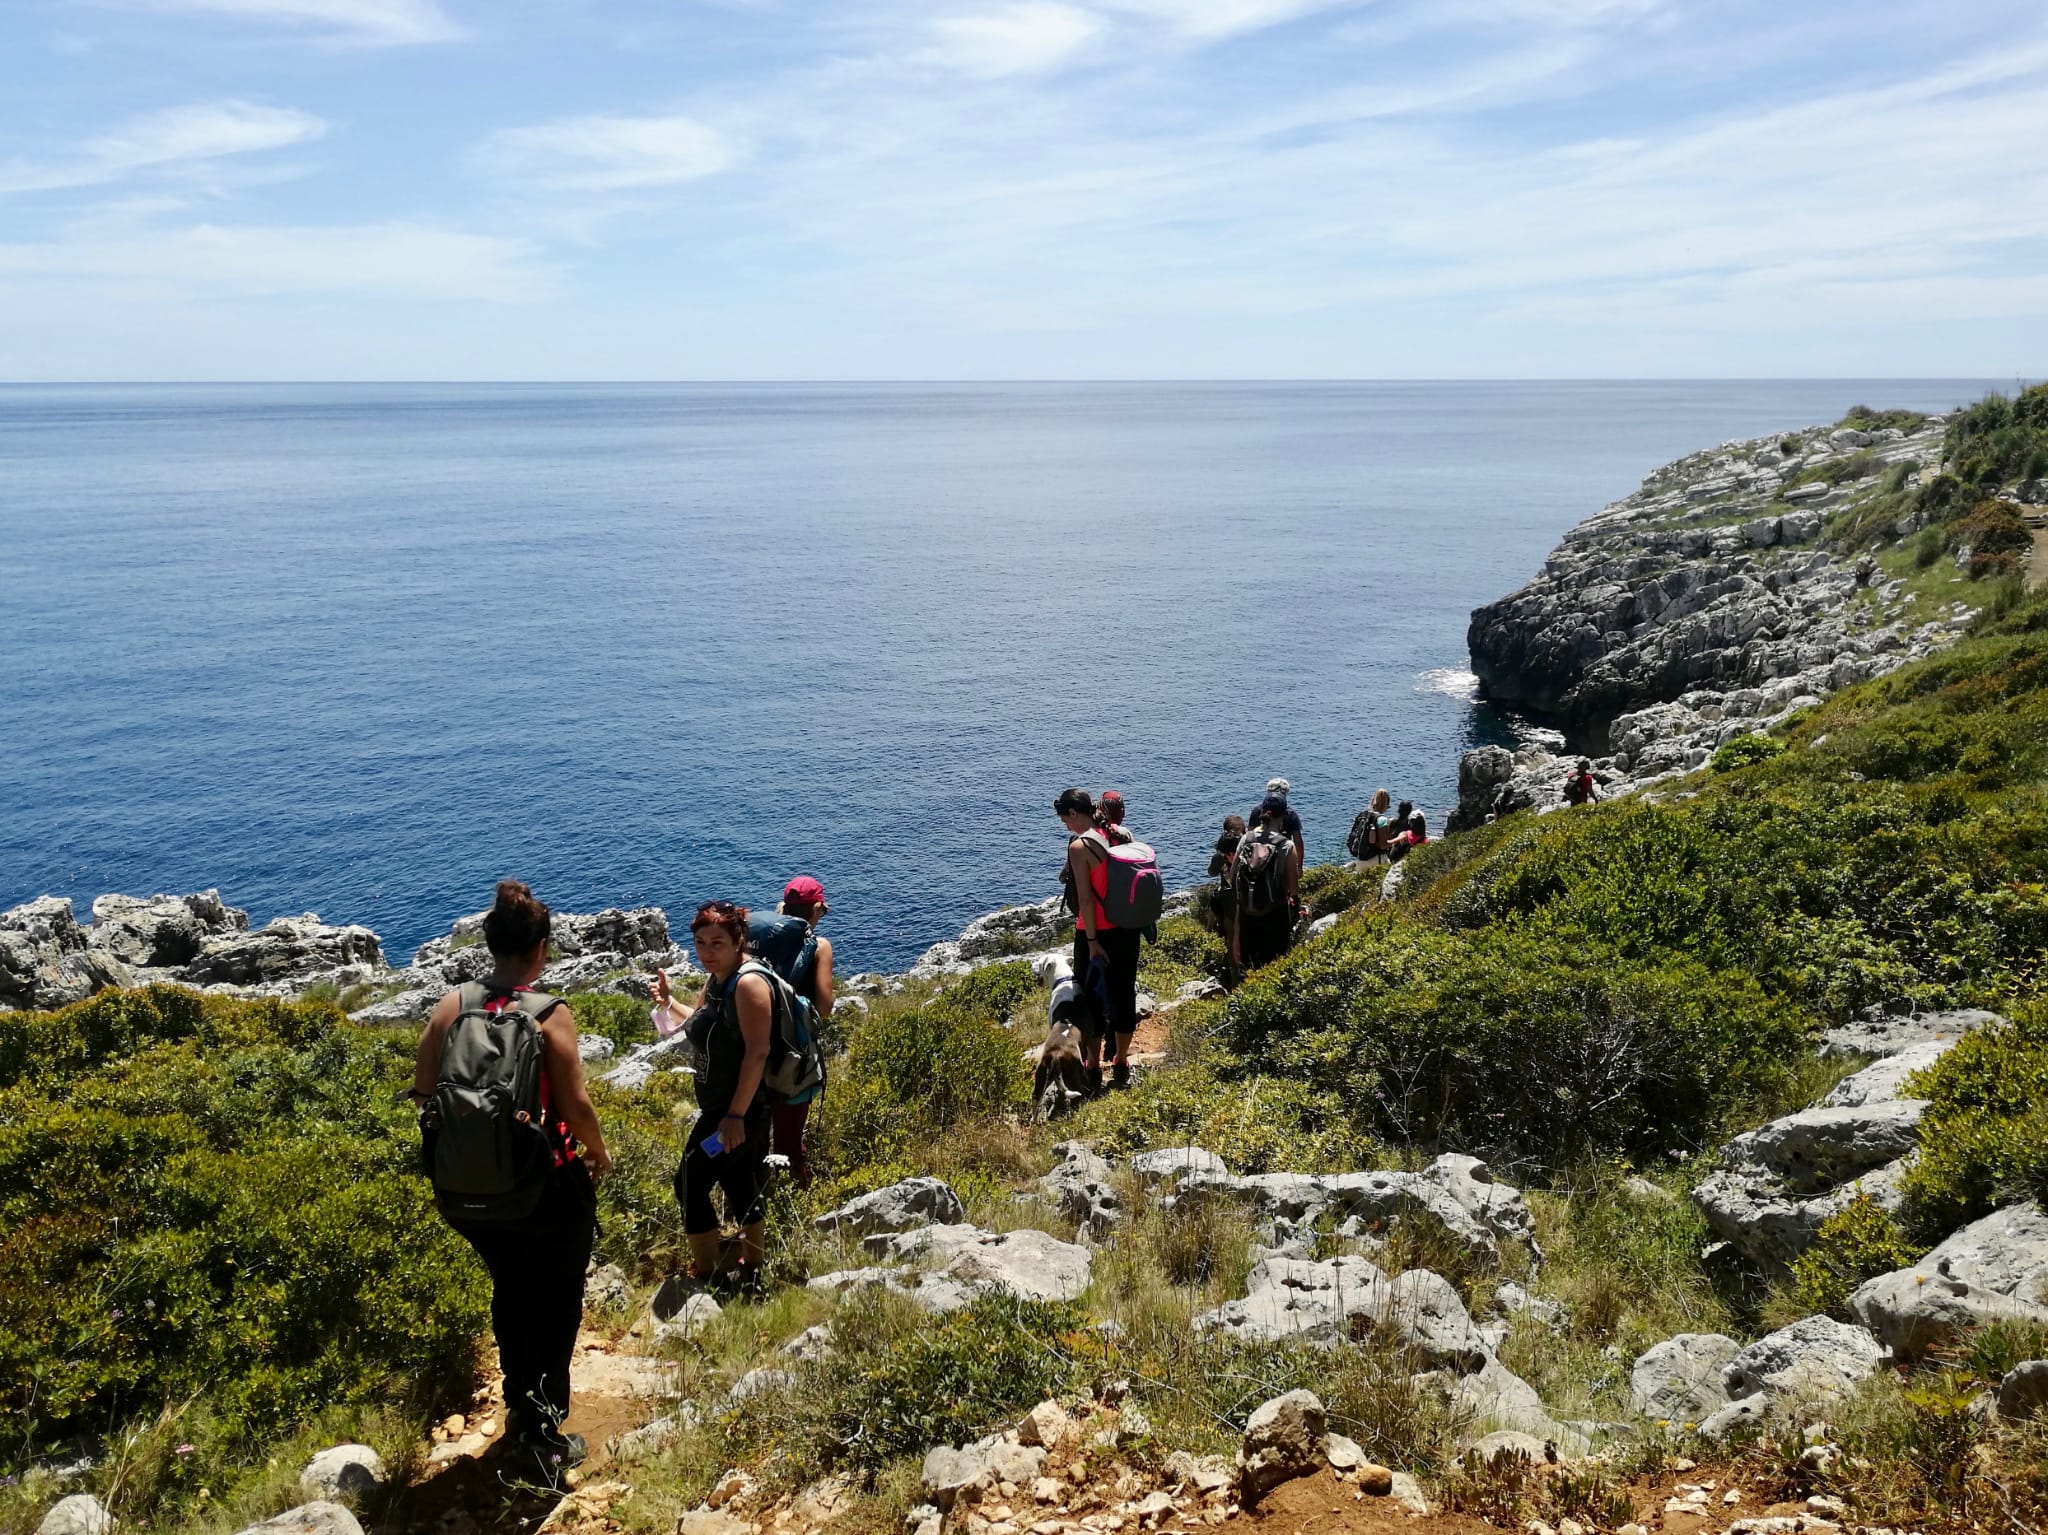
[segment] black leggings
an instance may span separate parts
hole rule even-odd
[[[719,1230],[719,1221],[709,1193],[714,1183],[725,1192],[728,1208],[737,1225],[758,1225],[764,1218],[765,1175],[764,1160],[768,1151],[770,1120],[765,1112],[750,1113],[746,1120],[744,1145],[711,1158],[702,1151],[702,1140],[719,1128],[719,1120],[707,1112],[701,1114],[686,1143],[685,1155],[674,1177],[674,1190],[683,1212],[685,1233],[692,1236]]]
[[[1080,1021],[1083,1032],[1091,1038],[1134,1033],[1137,1025],[1136,991],[1142,936],[1137,930],[1107,927],[1097,933],[1107,956],[1109,1005],[1106,1015],[1087,984],[1091,957],[1086,930],[1076,930],[1073,964],[1077,985],[1084,1004]]]
[[[503,1373],[507,1433],[511,1436],[554,1435],[569,1412],[570,1364],[582,1316],[584,1285],[596,1229],[595,1191],[583,1163],[573,1161],[555,1171],[535,1210],[523,1220],[499,1223],[450,1221],[455,1230],[470,1243],[490,1274],[492,1323]]]

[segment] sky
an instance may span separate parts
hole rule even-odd
[[[2038,377],[2048,369],[2048,8],[2034,0],[336,0],[0,0],[0,379],[919,379],[1621,377]]]

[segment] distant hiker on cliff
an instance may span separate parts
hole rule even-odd
[[[1246,970],[1255,969],[1283,955],[1289,949],[1299,909],[1299,887],[1302,865],[1298,841],[1287,833],[1289,811],[1284,797],[1270,796],[1260,804],[1236,850],[1233,873],[1241,957]]]
[[[1119,791],[1105,791],[1097,802],[1096,823],[1112,846],[1128,845],[1136,840],[1134,834],[1124,825],[1127,812],[1124,797]]]
[[[769,1147],[771,1103],[796,1097],[823,1076],[795,1039],[796,994],[772,968],[748,952],[748,909],[726,901],[709,901],[700,907],[691,926],[697,957],[708,977],[702,999],[687,1018],[699,1115],[688,1135],[674,1182],[691,1256],[687,1277],[742,1295],[758,1294],[764,1246],[765,1158]],[[714,1184],[724,1191],[728,1212],[740,1233],[738,1261],[730,1277],[721,1274],[720,1222],[710,1194]],[[666,972],[657,972],[654,994],[657,1007],[676,1010]]]
[[[1391,823],[1389,791],[1383,788],[1377,790],[1368,807],[1355,818],[1347,840],[1347,848],[1353,859],[1362,864],[1376,864],[1387,862],[1395,829]]]
[[[1136,1004],[1137,973],[1142,935],[1158,918],[1164,888],[1151,849],[1140,843],[1113,844],[1098,823],[1094,798],[1084,789],[1068,788],[1057,797],[1053,809],[1071,835],[1061,877],[1068,903],[1075,912],[1074,972],[1086,1003],[1083,1024],[1088,1090],[1099,1093],[1102,1087],[1101,1052],[1106,1042],[1113,1052],[1111,1084],[1119,1088],[1129,1086],[1129,1052],[1137,1021]]]
[[[1247,818],[1250,825],[1256,828],[1267,805],[1277,800],[1283,813],[1281,828],[1295,845],[1297,859],[1305,866],[1306,855],[1303,824],[1299,813],[1288,803],[1291,792],[1291,783],[1285,777],[1274,777],[1267,782],[1265,797]]]
[[[1427,844],[1426,818],[1421,811],[1413,811],[1408,817],[1406,826],[1393,840],[1390,856],[1395,862],[1403,859],[1416,848]]]
[[[819,921],[829,910],[821,883],[811,876],[799,876],[788,881],[776,913],[750,915],[748,926],[748,951],[772,967],[812,1009],[814,1027],[822,1029],[831,1016],[835,1002],[833,950],[830,940],[815,932]],[[824,1086],[823,1079],[794,1099],[770,1104],[771,1153],[787,1158],[794,1180],[801,1188],[811,1181],[804,1136],[811,1108]]]
[[[452,990],[436,1005],[419,1040],[412,1097],[422,1108],[423,1146],[439,1210],[476,1251],[490,1276],[492,1321],[504,1380],[507,1437],[550,1475],[584,1459],[584,1441],[562,1430],[570,1405],[570,1363],[582,1315],[584,1282],[596,1229],[594,1181],[613,1166],[584,1081],[573,1014],[560,1000],[530,989],[546,963],[551,913],[523,882],[504,880],[483,923],[494,966],[488,978]]]
[[[1224,818],[1222,833],[1215,842],[1208,868],[1208,875],[1219,882],[1213,906],[1219,934],[1224,939],[1227,960],[1233,979],[1241,977],[1243,969],[1239,930],[1239,911],[1235,880],[1236,855],[1247,828],[1244,817],[1233,815]]]
[[[1582,756],[1564,786],[1564,798],[1569,805],[1578,806],[1602,799],[1597,782],[1593,776],[1591,760]]]

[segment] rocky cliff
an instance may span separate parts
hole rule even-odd
[[[1905,417],[1903,426],[1813,428],[1725,444],[1664,466],[1635,492],[1568,531],[1532,582],[1473,613],[1467,641],[1483,699],[1564,733],[1568,751],[1482,749],[1465,756],[1452,830],[1516,809],[1557,805],[1570,765],[1581,752],[1594,756],[1596,776],[1609,790],[1696,769],[1731,738],[1763,731],[1836,690],[1890,671],[1953,640],[1972,615],[1969,603],[1918,601],[1871,556],[1833,548],[1829,532],[1941,464],[1946,417]],[[1896,535],[1915,531],[1911,512]]]

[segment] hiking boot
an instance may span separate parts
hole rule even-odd
[[[1110,1082],[1111,1088],[1117,1090],[1127,1089],[1131,1082],[1130,1068],[1128,1062],[1119,1062],[1113,1064]]]
[[[720,1275],[713,1281],[712,1288],[722,1298],[729,1300],[759,1300],[765,1291],[759,1264],[739,1264],[732,1271]]]
[[[1088,1097],[1092,1099],[1101,1097],[1104,1091],[1104,1081],[1102,1068],[1098,1065],[1087,1069],[1085,1090]]]

